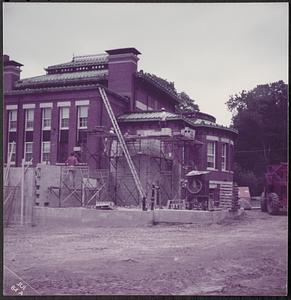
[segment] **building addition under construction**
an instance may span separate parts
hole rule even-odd
[[[157,208],[168,207],[177,208],[200,209],[231,208],[233,196],[233,148],[237,132],[230,128],[218,125],[214,117],[195,109],[184,111],[180,109],[183,102],[181,95],[176,91],[174,84],[155,75],[138,70],[139,51],[134,48],[107,50],[105,54],[74,57],[71,62],[50,66],[46,70],[46,74],[20,80],[21,64],[12,60],[8,56],[4,56],[4,158],[6,162],[7,190],[10,185],[9,174],[13,168],[24,166],[34,170],[34,204],[38,206],[61,207],[83,206],[88,207],[109,207],[112,205],[128,207]],[[72,150],[78,154],[80,163],[76,166],[66,166],[66,159]]]

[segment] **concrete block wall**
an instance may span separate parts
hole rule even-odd
[[[97,182],[96,178],[100,178],[100,172],[91,170],[90,173],[88,168],[83,166],[79,168],[77,167],[74,172],[75,175],[74,180],[70,175],[66,166],[38,164],[36,168],[35,176],[36,186],[36,206],[63,207],[80,207],[82,204],[82,182],[88,186],[86,187],[92,188],[90,193],[87,189],[85,201],[92,197],[96,189],[94,189],[102,184]],[[112,201],[108,198],[107,187],[105,186],[100,195],[102,201]],[[105,169],[101,172],[105,184],[108,179],[106,178]],[[94,199],[89,203],[94,205]]]
[[[61,183],[60,175],[61,173],[61,167],[59,166],[42,164],[38,164],[35,170],[36,192],[36,206],[44,206],[59,207],[59,200],[54,194],[49,192],[49,187],[60,187]],[[53,189],[54,191],[58,193],[58,189]]]
[[[64,202],[64,199],[68,196],[69,190],[63,184],[69,185],[68,181],[64,179],[64,184],[61,177],[61,173],[62,167],[54,165],[38,164],[36,168],[36,175],[35,179],[36,181],[36,205],[39,206],[61,207],[82,206],[78,198],[81,198],[81,192],[76,193],[70,197]],[[76,183],[76,187],[80,185],[79,183],[80,179],[77,175],[75,179]],[[61,187],[61,195],[60,200],[58,196]]]

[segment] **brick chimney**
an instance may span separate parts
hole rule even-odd
[[[13,89],[15,82],[19,80],[20,78],[20,74],[21,70],[20,67],[24,65],[12,60],[11,61],[8,55],[3,55],[4,75],[4,91],[10,91]]]
[[[134,79],[133,75],[137,70],[137,63],[139,59],[137,55],[141,54],[137,49],[133,48],[123,48],[119,49],[115,49],[105,51],[109,54],[108,61],[108,88],[117,93],[123,96],[129,97],[131,101],[131,106],[132,106],[134,90]]]

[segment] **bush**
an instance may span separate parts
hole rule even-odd
[[[239,186],[244,186],[249,187],[250,192],[251,196],[255,196],[260,195],[263,189],[264,181],[264,176],[256,176],[253,171],[249,170],[243,170],[240,166],[236,164],[235,166],[234,175],[234,180],[238,185]]]

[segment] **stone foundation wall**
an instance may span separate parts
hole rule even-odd
[[[137,227],[150,226],[161,223],[170,224],[187,224],[208,225],[216,223],[223,223],[225,220],[238,218],[244,214],[244,210],[241,209],[236,212],[231,212],[227,210],[211,211],[198,211],[176,210],[167,210],[167,209],[151,211],[143,211],[135,209],[103,211],[99,210],[83,208],[62,208],[34,207],[35,223],[38,226],[54,227],[55,226],[66,226],[70,227],[74,226],[81,227]]]

